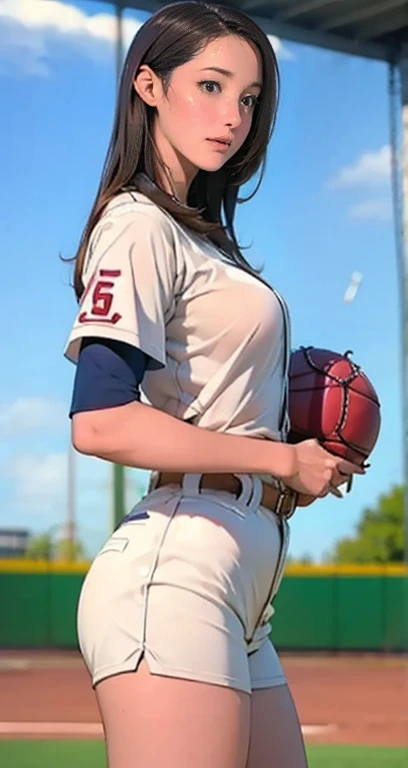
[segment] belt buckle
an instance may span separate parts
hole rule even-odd
[[[291,518],[295,512],[296,508],[297,500],[297,493],[293,490],[286,487],[280,482],[279,491],[280,491],[275,510],[275,514],[286,518],[287,519]],[[290,506],[288,512],[282,512],[282,508],[284,503],[288,498],[290,501]]]

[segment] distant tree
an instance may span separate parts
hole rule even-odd
[[[79,541],[73,542],[68,538],[56,538],[49,532],[32,536],[26,551],[26,559],[38,559],[50,561],[71,561],[86,560],[87,558],[83,544]]]
[[[350,537],[340,539],[326,559],[335,563],[401,563],[404,559],[404,523],[403,486],[396,486],[388,493],[380,496],[375,507],[365,509],[355,528],[355,534]]]
[[[290,556],[287,558],[286,565],[312,565],[314,562],[312,555],[309,553],[304,553],[298,557]]]
[[[86,560],[87,558],[83,544],[79,541],[72,542],[69,538],[62,538],[56,542],[54,558],[56,560],[68,561],[69,562]]]
[[[51,533],[44,533],[38,535],[32,536],[29,541],[25,556],[28,559],[52,560],[54,555],[54,542]]]

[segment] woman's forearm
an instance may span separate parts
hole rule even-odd
[[[73,445],[80,452],[123,465],[148,470],[220,473],[251,473],[270,474],[280,478],[291,475],[295,458],[292,446],[264,439],[231,435],[197,427],[140,402],[133,403],[115,408],[76,414],[73,418]]]

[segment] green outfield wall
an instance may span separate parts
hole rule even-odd
[[[275,614],[272,620],[272,637],[278,649],[339,651],[343,650],[400,651],[408,648],[408,569],[403,566],[288,566],[275,605]],[[52,563],[37,561],[0,559],[0,648],[49,647],[77,648],[75,622],[76,608],[82,582],[89,566],[89,563]]]

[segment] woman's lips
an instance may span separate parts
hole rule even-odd
[[[224,152],[228,151],[232,143],[227,140],[219,139],[207,139],[216,151],[219,151]]]

